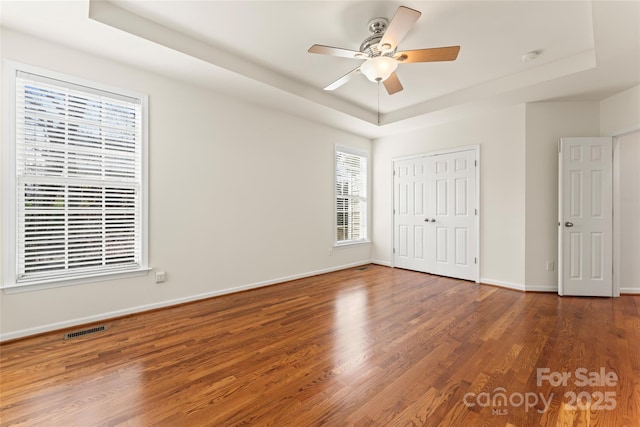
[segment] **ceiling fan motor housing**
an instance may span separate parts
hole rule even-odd
[[[395,50],[382,52],[379,47],[379,43],[383,36],[388,26],[389,22],[386,18],[378,17],[369,21],[368,28],[372,35],[366,38],[362,43],[359,50],[364,53],[369,57],[386,56],[392,56],[395,52]]]

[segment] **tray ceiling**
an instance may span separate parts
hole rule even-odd
[[[506,103],[537,101],[547,99],[599,99],[640,82],[640,2],[536,1],[460,1],[424,2],[282,1],[178,1],[2,2],[2,25],[119,61],[180,78],[248,100],[294,113],[369,136],[375,136],[444,120],[451,116]],[[397,73],[405,89],[393,96],[361,75],[331,93],[321,89],[360,64],[358,60],[310,54],[306,50],[315,43],[357,50],[368,33],[367,22],[376,16],[391,18],[400,4],[421,11],[422,15],[400,45],[401,50],[454,45],[462,46],[455,62],[400,64]],[[521,56],[536,49],[542,53],[535,61],[523,62]]]

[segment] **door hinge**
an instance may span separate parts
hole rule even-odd
[[[474,258],[474,263],[477,264],[477,257]]]
[[[474,160],[474,166],[477,167],[477,160]]]
[[[478,214],[478,210],[476,209],[474,209],[476,217]]]
[[[393,253],[394,255],[396,251],[394,247],[392,251]]]
[[[393,173],[394,177],[396,175],[396,171],[394,168]]]

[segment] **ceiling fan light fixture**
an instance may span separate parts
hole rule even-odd
[[[361,65],[360,70],[371,82],[380,82],[386,80],[397,68],[398,64],[396,60],[391,57],[385,56],[378,56],[367,60]]]

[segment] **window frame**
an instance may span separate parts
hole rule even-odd
[[[369,199],[370,191],[370,156],[368,151],[343,145],[336,144],[334,152],[334,180],[333,184],[334,188],[333,211],[334,247],[341,247],[353,245],[357,245],[370,243],[369,236],[369,229],[370,207]],[[338,179],[338,153],[343,153],[364,158],[366,162],[366,168],[364,172],[365,183],[364,187],[365,193],[364,197],[360,196],[360,202],[365,205],[361,211],[364,218],[361,225],[361,237],[358,239],[342,240],[338,240],[338,193],[337,189]]]
[[[4,171],[2,175],[2,246],[3,260],[0,287],[5,294],[36,290],[146,275],[150,269],[148,263],[148,95],[122,88],[26,64],[4,60],[2,66],[3,70],[2,89],[2,157],[2,164]],[[141,109],[140,120],[141,130],[140,141],[141,145],[140,168],[140,206],[139,210],[140,230],[140,262],[137,266],[109,271],[95,271],[35,279],[19,282],[17,275],[17,211],[17,187],[16,172],[17,168],[16,151],[17,144],[16,119],[17,77],[19,72],[32,74],[74,85],[83,86],[91,90],[96,90],[139,100]]]

